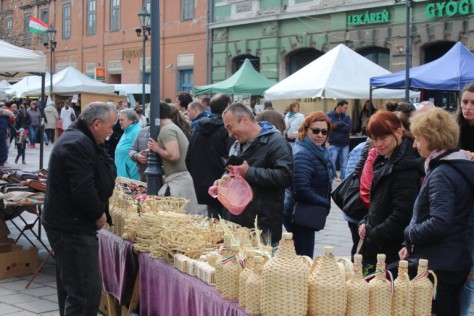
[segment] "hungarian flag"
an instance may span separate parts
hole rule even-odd
[[[48,25],[46,23],[39,19],[31,16],[29,20],[29,32],[32,33],[42,34],[46,33],[48,29]]]

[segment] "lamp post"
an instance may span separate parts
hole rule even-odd
[[[49,48],[50,56],[50,95],[52,98],[53,86],[53,74],[54,70],[53,65],[53,53],[55,50],[57,43],[55,40],[56,32],[57,32],[53,25],[50,25],[47,31],[48,38],[48,42],[44,42],[44,47]],[[42,115],[41,123],[39,131],[40,135],[40,147],[39,168],[43,170],[43,164],[44,142],[44,107],[46,106],[46,102],[47,101],[43,100],[44,104],[41,105],[40,111]]]
[[[151,21],[151,89],[150,112],[150,137],[156,139],[158,134],[158,130],[160,123],[159,117],[160,115],[160,72],[159,68],[160,62],[160,0],[155,1],[151,1],[151,12],[152,16]],[[148,161],[147,168],[145,172],[147,175],[147,195],[157,195],[162,185],[162,171],[161,167],[158,163],[158,158],[157,154],[150,150],[148,157]]]
[[[406,66],[405,75],[405,102],[409,102],[410,77],[411,45],[410,14],[411,4],[412,0],[405,0],[406,6],[406,26],[405,24],[406,30],[405,56],[406,60],[405,62]],[[399,3],[403,0],[395,0],[395,3]]]
[[[143,110],[145,110],[145,73],[145,69],[146,65],[145,61],[146,53],[146,42],[148,39],[148,35],[151,35],[150,20],[151,15],[144,6],[138,15],[140,21],[141,27],[136,29],[137,37],[143,32],[143,37],[142,60],[142,102]]]

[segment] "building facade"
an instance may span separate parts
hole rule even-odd
[[[96,68],[105,68],[105,83],[142,83],[143,74],[142,57],[143,34],[137,36],[136,29],[141,27],[138,14],[144,6],[150,12],[150,0],[24,0],[20,1],[0,0],[0,38],[16,45],[42,51],[47,55],[49,62],[49,50],[42,45],[47,40],[47,36],[28,33],[28,21],[30,16],[36,17],[57,29],[56,38],[57,45],[53,57],[53,73],[72,66],[91,77],[95,77]],[[173,1],[160,1],[161,49],[160,72],[160,89],[162,98],[168,97],[172,99],[181,91],[190,91],[193,86],[206,84],[208,79],[207,64],[210,59],[208,47],[208,1],[187,0]],[[145,62],[145,82],[149,84],[151,56],[149,39],[146,43]]]
[[[213,36],[213,53],[212,76],[213,82],[221,81],[237,70],[243,58],[250,58],[255,66],[262,74],[271,79],[282,80],[329,50],[342,43],[390,71],[397,71],[405,69],[407,4],[405,0],[257,0],[215,0],[213,10],[213,22],[210,26]],[[458,41],[462,41],[471,51],[474,47],[474,1],[466,0],[417,0],[411,2],[410,20],[411,28],[411,66],[417,66],[433,60],[441,56]]]

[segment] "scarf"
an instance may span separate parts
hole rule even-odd
[[[324,146],[320,146],[311,141],[308,136],[305,136],[303,141],[302,142],[298,140],[297,141],[302,147],[306,148],[326,165],[326,168],[328,173],[329,181],[332,182],[336,173],[336,169],[330,158],[330,155],[328,149]]]
[[[296,112],[288,112],[287,114],[288,118],[291,118],[295,116],[296,114]]]
[[[440,151],[432,151],[427,158],[426,158],[424,163],[425,173],[427,173],[429,169],[429,165],[430,161],[436,158],[446,152],[446,150],[442,150]]]

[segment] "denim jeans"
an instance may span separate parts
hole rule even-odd
[[[467,231],[469,246],[473,263],[473,266],[471,267],[470,274],[463,289],[461,293],[460,308],[460,316],[470,316],[470,311],[471,305],[474,294],[474,209],[473,209],[470,216]]]
[[[59,308],[61,316],[66,315],[97,315],[99,307],[101,294],[101,279],[99,261],[99,247],[97,235],[91,235],[71,233],[67,233],[53,229],[45,228],[49,242],[54,252],[56,264],[56,278]]]
[[[36,142],[36,135],[39,131],[39,126],[31,126],[31,124],[28,128],[29,135],[28,135],[30,142],[31,145],[34,145]]]
[[[343,180],[346,178],[345,169],[347,164],[349,153],[349,145],[344,146],[340,146],[330,145],[329,148],[329,152],[331,156],[332,161],[336,167],[336,162],[339,161],[340,173],[340,179]]]

